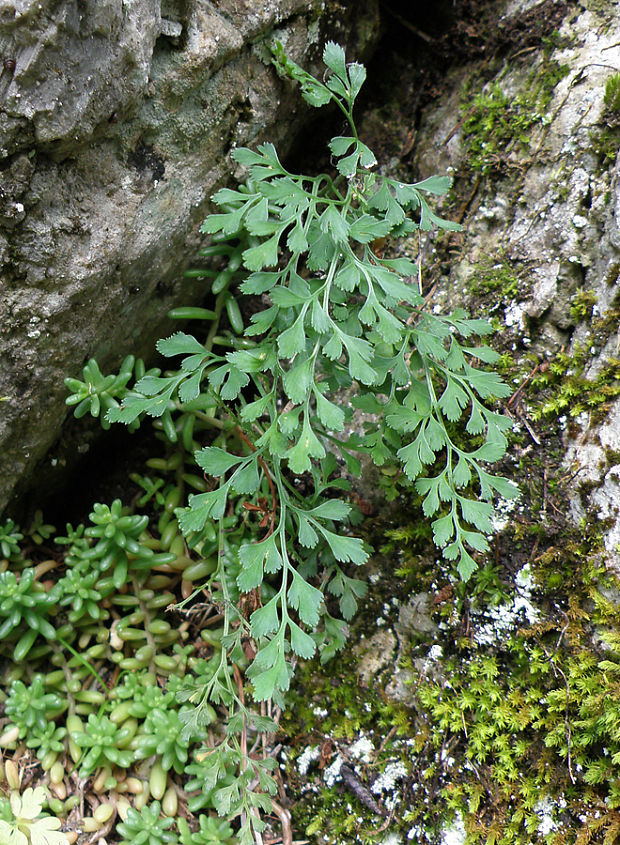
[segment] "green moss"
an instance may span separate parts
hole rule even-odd
[[[530,415],[534,420],[566,414],[573,418],[585,411],[591,414],[591,423],[601,420],[612,401],[620,395],[620,359],[609,358],[594,378],[586,378],[585,371],[592,358],[591,346],[579,346],[572,354],[560,352],[531,382],[538,396],[530,411]],[[604,329],[609,320],[608,314],[604,319],[592,324]],[[600,340],[595,337],[589,342],[600,348],[603,344],[604,333]],[[616,318],[612,321],[617,326]]]
[[[617,281],[620,276],[620,263],[613,263],[606,275],[605,280],[606,285],[611,286],[615,285]]]
[[[529,416],[535,420],[566,415],[575,418],[583,412],[590,414],[590,425],[601,421],[612,403],[620,394],[620,357],[608,356],[592,377],[587,373],[594,355],[598,354],[617,333],[620,316],[620,297],[616,297],[607,311],[598,317],[593,317],[596,298],[593,292],[581,290],[574,297],[571,306],[571,314],[574,320],[590,320],[590,331],[587,342],[578,345],[569,353],[562,351],[541,366],[531,382]],[[608,282],[613,283],[619,269],[615,266],[609,271]]]
[[[462,132],[467,155],[466,162],[471,169],[484,174],[506,170],[513,165],[508,156],[512,150],[526,155],[530,149],[531,133],[534,127],[544,127],[550,120],[547,111],[556,85],[568,71],[568,67],[545,58],[540,66],[530,74],[522,91],[513,96],[505,93],[497,81],[472,97],[465,98],[461,106],[463,114]]]
[[[403,817],[411,829],[430,840],[459,816],[464,820],[468,843],[531,845],[535,843],[616,842],[620,828],[620,583],[602,564],[601,526],[568,525],[556,504],[566,500],[565,481],[549,478],[537,484],[544,465],[555,459],[547,439],[546,456],[530,457],[521,470],[529,481],[527,510],[510,524],[503,542],[496,551],[496,561],[476,571],[464,592],[440,590],[437,615],[444,620],[443,658],[433,675],[419,676],[411,691],[416,704],[418,741],[414,754],[418,789]],[[539,619],[534,623],[513,624],[489,643],[478,637],[485,619],[497,619],[516,593],[511,573],[530,560]],[[417,558],[418,585],[433,572],[433,563],[423,563],[413,534],[405,526],[389,531],[388,547],[399,548],[412,579]],[[413,666],[423,644],[413,642],[405,663]],[[437,589],[442,576],[435,570]],[[483,609],[497,607],[495,615]]]
[[[597,157],[600,171],[606,171],[615,162],[620,144],[620,124],[614,123],[594,128],[590,133],[590,138],[592,145],[592,149]]]
[[[571,317],[576,321],[588,320],[592,317],[594,307],[597,302],[597,296],[593,290],[587,290],[579,289],[572,299],[570,310]]]
[[[601,123],[590,131],[590,138],[593,150],[597,157],[600,171],[606,171],[615,162],[620,144],[620,73],[616,73],[607,80],[603,99],[605,108],[602,116]]]
[[[605,86],[604,103],[607,109],[612,112],[620,112],[620,73],[616,73],[608,79]]]
[[[441,800],[464,817],[469,842],[519,843],[574,842],[578,830],[582,837],[605,834],[607,843],[616,841],[620,816],[620,608],[606,594],[617,595],[617,580],[589,563],[599,542],[596,537],[581,539],[574,530],[565,536],[562,550],[552,547],[538,560],[538,585],[554,603],[556,611],[537,624],[511,634],[491,650],[470,644],[449,657],[443,666],[446,681],[428,682],[418,690],[418,698],[432,716],[432,741],[437,748],[449,746],[463,761],[440,790]],[[569,583],[558,581],[558,566]],[[543,815],[550,815],[549,827],[543,826]]]
[[[494,302],[506,303],[516,298],[518,294],[523,294],[523,283],[519,272],[514,263],[497,256],[493,258],[485,256],[475,265],[475,271],[469,284],[471,293],[482,297],[492,293]]]
[[[358,660],[349,649],[338,658],[338,674],[334,675],[333,666],[322,667],[316,662],[304,664],[289,700],[289,706],[282,717],[281,728],[289,735],[292,752],[287,763],[287,787],[289,794],[296,802],[295,823],[297,831],[301,831],[314,842],[329,843],[379,843],[383,837],[380,829],[384,820],[342,783],[327,786],[323,776],[340,754],[351,769],[355,769],[360,784],[368,790],[385,767],[398,763],[404,776],[395,782],[393,790],[371,795],[381,805],[381,799],[393,799],[395,794],[402,793],[403,781],[408,781],[412,769],[411,748],[405,738],[417,734],[411,712],[361,684],[356,669]],[[348,750],[361,738],[373,745],[373,750],[361,760]],[[314,747],[320,756],[312,762],[307,771],[299,771],[298,762],[308,747]],[[409,830],[395,817],[389,830]]]

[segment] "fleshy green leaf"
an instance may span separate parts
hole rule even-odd
[[[482,532],[492,532],[493,528],[492,520],[493,510],[492,506],[488,503],[474,500],[459,496],[458,499],[462,514],[464,520],[473,524]]]
[[[331,331],[332,323],[331,319],[317,299],[313,301],[311,316],[311,324],[315,331],[320,334],[324,334]]]
[[[315,518],[328,519],[335,521],[344,521],[348,518],[352,507],[339,499],[329,499],[308,512]]]
[[[255,272],[250,274],[240,286],[240,290],[244,293],[252,295],[259,295],[268,291],[276,285],[280,278],[280,274],[275,272]]]
[[[346,242],[349,234],[349,226],[345,219],[337,210],[334,206],[329,205],[322,214],[319,220],[319,224],[323,232],[330,234],[335,241],[340,242]]]
[[[330,141],[328,145],[331,151],[335,156],[339,157],[345,154],[355,142],[355,138],[348,136],[336,136]]]
[[[180,508],[176,511],[182,532],[186,535],[194,531],[201,531],[208,518],[218,520],[224,515],[229,485],[228,483],[213,491],[199,494],[189,494],[188,508]]]
[[[272,400],[271,395],[267,395],[255,401],[247,404],[241,409],[240,416],[244,422],[252,422],[261,417],[269,406]]]
[[[311,466],[311,458],[315,458],[319,459],[325,457],[325,449],[311,428],[307,417],[306,416],[299,441],[294,447],[287,452],[288,463],[291,471],[297,474],[301,474],[309,470]]]
[[[276,594],[267,604],[253,612],[250,618],[250,622],[253,636],[258,639],[279,629],[280,623],[278,610],[279,598]]]
[[[298,539],[301,545],[307,548],[314,548],[318,542],[318,536],[311,524],[308,518],[298,511],[296,514],[299,530]]]
[[[478,567],[476,563],[471,556],[467,553],[465,549],[462,549],[459,561],[457,568],[462,581],[467,582],[473,573]]]
[[[391,228],[390,223],[378,220],[370,215],[361,214],[350,227],[349,236],[355,240],[364,244],[369,242],[386,236],[389,232]]]
[[[346,62],[344,49],[339,45],[329,40],[325,45],[323,53],[323,60],[326,66],[344,81],[347,79],[346,68]]]
[[[258,271],[266,267],[276,266],[278,258],[279,232],[267,240],[256,246],[246,249],[243,253],[243,263],[246,268],[253,271]]]
[[[278,338],[278,346],[279,352],[282,357],[291,359],[305,348],[306,338],[304,328],[305,308],[299,315],[291,327],[283,332]]]
[[[436,520],[432,523],[433,537],[435,544],[440,548],[453,538],[454,534],[454,523],[452,515],[449,514]]]
[[[234,366],[230,366],[226,382],[220,390],[220,395],[223,400],[227,401],[236,399],[242,388],[246,386],[249,382],[249,377]]]
[[[232,487],[237,493],[250,495],[256,492],[260,483],[258,468],[258,462],[255,458],[248,463],[244,467],[240,467],[230,478],[230,483]]]
[[[299,363],[283,374],[283,387],[288,397],[293,403],[297,405],[302,403],[306,397],[309,388],[312,382],[312,360],[303,360]]]
[[[420,182],[413,184],[415,188],[426,192],[441,195],[445,194],[449,190],[451,183],[450,177],[444,176],[438,176],[434,175]]]
[[[265,557],[266,551],[264,544],[246,544],[240,548],[239,553],[240,561],[243,567],[242,571],[238,575],[236,580],[239,588],[242,592],[248,592],[262,583],[263,577],[263,562]]]

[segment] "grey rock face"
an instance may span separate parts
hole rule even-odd
[[[205,291],[181,276],[197,254],[197,227],[207,212],[210,194],[230,173],[229,149],[270,139],[284,151],[303,126],[304,111],[297,90],[279,80],[268,63],[265,42],[276,34],[297,61],[318,64],[326,31],[358,55],[377,32],[376,0],[354,3],[314,0],[218,0],[17,0],[0,0],[0,168],[0,455],[0,511],[49,450],[59,434],[65,414],[63,378],[78,374],[85,360],[96,355],[103,367],[117,365],[126,353],[150,354],[153,338],[166,331],[165,314],[172,306],[197,300]]]
[[[564,70],[545,109],[536,114],[528,131],[529,145],[521,151],[514,142],[506,154],[510,175],[488,180],[476,194],[466,221],[465,251],[444,295],[449,309],[454,290],[458,299],[476,279],[485,258],[491,256],[499,275],[505,267],[519,269],[519,283],[509,302],[501,301],[493,311],[513,337],[515,354],[531,348],[543,364],[560,350],[585,350],[589,358],[584,375],[594,380],[609,360],[617,358],[620,345],[616,329],[619,289],[620,247],[620,160],[617,155],[617,115],[606,110],[605,86],[615,72],[608,56],[617,54],[620,33],[619,2],[601,4],[575,4],[559,31],[559,45],[549,54],[549,60]],[[620,571],[620,473],[617,457],[620,446],[620,402],[613,402],[604,422],[595,424],[588,410],[575,415],[569,406],[558,421],[563,427],[566,451],[564,471],[574,473],[575,483],[569,504],[573,518],[594,523],[605,521],[604,540],[609,565]],[[454,95],[427,116],[419,138],[421,171],[424,176],[450,166],[458,174],[468,155],[467,139],[455,122],[461,90],[472,71],[465,69],[453,83]],[[481,89],[486,94],[498,89],[508,98],[523,96],[534,77],[543,72],[542,52],[532,53],[526,67],[516,62]],[[570,307],[579,291],[590,291],[597,301],[592,315],[611,324],[607,334],[598,335],[591,320],[576,317]],[[507,15],[526,10],[528,2],[508,3]],[[527,430],[531,448],[536,450],[536,422]],[[606,142],[608,147],[603,161],[597,149]]]
[[[135,106],[148,85],[151,59],[155,42],[162,29],[159,0],[138,0],[120,3],[115,0],[89,0],[80,4],[74,0],[22,0],[0,3],[0,43],[5,64],[0,90],[3,100],[2,122],[0,126],[0,156],[5,157],[33,145],[49,149],[58,155],[67,155],[80,142],[90,137],[114,111],[130,109]]]

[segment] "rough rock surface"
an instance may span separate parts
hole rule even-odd
[[[593,379],[606,363],[618,355],[618,336],[615,330],[600,345],[588,320],[580,320],[570,309],[580,292],[592,292],[596,317],[614,319],[618,303],[618,264],[620,257],[620,171],[617,157],[618,137],[608,130],[615,118],[604,101],[606,83],[620,68],[620,3],[606,2],[571,5],[551,47],[525,50],[527,62],[516,62],[486,83],[480,93],[508,99],[521,97],[545,75],[545,62],[562,69],[563,75],[553,89],[550,101],[540,112],[522,116],[528,141],[526,146],[513,139],[506,148],[497,149],[498,161],[494,164],[489,148],[490,169],[497,165],[499,173],[483,180],[474,190],[464,221],[465,233],[456,267],[442,295],[448,308],[479,278],[481,262],[488,261],[499,273],[508,266],[517,272],[519,289],[493,312],[513,335],[516,354],[532,351],[542,363],[563,349],[572,354],[578,348],[590,350],[586,374]],[[620,570],[620,469],[618,465],[620,403],[615,404],[604,423],[595,425],[587,412],[571,419],[571,407],[565,409],[565,468],[575,474],[574,496],[570,504],[575,519],[612,520],[605,536],[605,548]],[[466,168],[472,151],[458,118],[463,88],[473,77],[469,67],[451,82],[452,97],[427,116],[418,140],[419,162],[423,176],[450,167],[457,176]],[[557,3],[543,1],[509,3],[500,25],[528,13],[549,14]],[[579,491],[581,481],[591,488],[586,495]]]
[[[103,366],[116,366],[124,354],[149,352],[170,307],[198,296],[197,288],[182,280],[182,272],[196,254],[196,224],[205,216],[209,196],[230,170],[229,150],[236,145],[255,144],[267,137],[285,150],[292,140],[292,125],[301,130],[298,94],[278,79],[266,60],[265,41],[277,34],[296,59],[307,63],[319,58],[325,31],[358,53],[377,35],[375,0],[359,3],[313,0],[267,0],[258,4],[244,0],[135,0],[121,3],[114,0],[0,0],[0,57],[4,62],[0,79],[0,308],[2,315],[0,334],[0,449],[3,455],[0,482],[0,510],[33,472],[59,434],[65,413],[63,378],[78,374],[85,359],[95,355]]]
[[[485,72],[482,61],[455,68],[445,82],[445,93],[422,117],[416,140],[415,162],[421,178],[447,171],[458,181],[465,172],[474,188],[465,190],[467,202],[462,212],[463,234],[454,238],[454,261],[433,290],[434,308],[447,312],[464,302],[476,317],[478,307],[474,291],[483,274],[497,281],[497,303],[488,315],[498,319],[517,359],[527,355],[544,367],[562,351],[588,355],[585,375],[593,380],[609,361],[619,358],[618,309],[620,290],[620,171],[618,119],[604,102],[606,82],[620,70],[620,2],[584,3],[564,7],[564,18],[551,46],[526,44],[523,49],[526,60],[503,65],[495,77]],[[573,477],[570,500],[562,503],[575,522],[603,525],[607,563],[620,572],[620,399],[576,416],[569,405],[559,422],[563,429],[563,462],[554,472]],[[518,115],[528,125],[523,145],[512,138],[496,147],[494,133],[480,135],[488,146],[489,169],[478,178],[470,163],[472,136],[463,127],[468,112],[463,92],[470,91],[470,103],[477,96],[505,97],[506,109],[528,93],[551,67],[563,69],[544,107],[530,99],[530,113],[524,108]],[[499,25],[511,33],[525,14],[549,16],[563,4],[549,0],[507,2]],[[376,647],[372,627],[360,649],[359,674],[367,684],[384,672],[391,651]],[[537,407],[525,404],[516,420],[528,439],[524,451],[538,450]],[[582,292],[588,292],[595,303],[593,316],[609,325],[606,335],[594,332],[591,318],[583,319],[570,308]],[[397,700],[405,700],[398,665],[388,692]],[[507,299],[502,288],[502,274],[508,270],[514,285]],[[392,630],[380,630],[380,639],[394,648]],[[432,265],[434,250],[432,234],[423,266]],[[402,644],[402,622],[392,628]]]

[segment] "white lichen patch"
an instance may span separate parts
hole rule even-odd
[[[302,775],[306,775],[312,762],[316,760],[320,757],[320,749],[318,745],[308,746],[298,757],[296,763],[298,772]]]
[[[373,743],[368,737],[361,735],[359,739],[349,748],[349,753],[354,757],[364,762],[370,762],[375,749]]]
[[[373,793],[379,795],[384,792],[389,792],[393,790],[398,780],[407,776],[407,769],[401,761],[396,762],[388,763],[382,773],[381,772],[372,785],[371,790]]]
[[[511,327],[515,326],[522,331],[525,329],[525,311],[522,305],[516,302],[512,302],[504,309],[504,322],[507,327]]]
[[[475,628],[474,639],[480,645],[495,645],[504,641],[509,634],[526,621],[531,625],[539,620],[539,612],[531,601],[534,584],[530,567],[527,563],[517,575],[515,580],[516,592],[511,601],[499,605],[483,613],[487,620]],[[482,612],[473,612],[472,617],[483,616]]]
[[[546,797],[538,802],[533,808],[535,813],[539,816],[540,820],[538,827],[538,832],[542,837],[557,829],[557,824],[554,818],[554,812],[558,805]]]
[[[402,845],[402,837],[396,833],[390,832],[383,838],[379,841],[379,845]]]
[[[462,817],[457,815],[452,824],[441,832],[441,845],[464,845],[466,838],[466,833]]]
[[[508,525],[510,521],[510,515],[516,509],[517,499],[514,499],[500,499],[496,505],[492,520],[493,530],[497,533],[503,531]]]
[[[431,662],[435,662],[439,660],[443,655],[443,650],[441,646],[435,643],[430,649],[427,656],[427,661]]]
[[[323,773],[323,777],[325,784],[329,787],[333,786],[340,778],[340,770],[345,761],[339,753],[330,766],[325,769]]]

